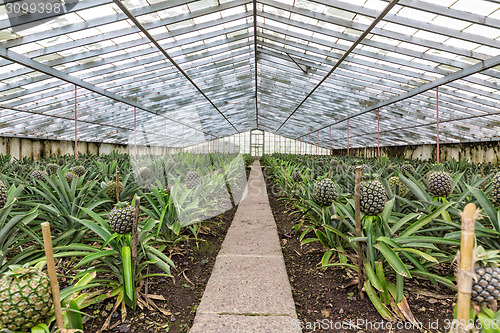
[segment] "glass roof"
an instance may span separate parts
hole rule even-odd
[[[0,135],[73,140],[76,108],[79,141],[129,143],[135,128],[149,144],[179,146],[188,139],[191,144],[245,132],[254,128],[332,148],[344,148],[347,144],[347,119],[351,147],[376,146],[379,126],[381,146],[436,142],[436,110],[439,109],[441,143],[500,139],[500,2],[485,0],[345,0],[341,1],[315,0],[66,0],[63,14],[32,15],[21,11],[11,13],[15,1],[0,5]]]

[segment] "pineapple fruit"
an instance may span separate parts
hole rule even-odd
[[[452,186],[452,178],[447,172],[443,171],[433,171],[428,174],[427,179],[429,192],[436,196],[441,197],[446,197],[451,194]]]
[[[46,171],[37,169],[31,173],[31,178],[32,176],[33,180],[38,180],[44,182],[45,182],[48,177],[48,175]]]
[[[384,186],[382,185],[380,181],[372,179],[373,180],[365,180],[360,183],[360,209],[364,214],[369,215],[377,215],[381,213],[384,209],[387,198]]]
[[[7,187],[4,182],[0,180],[0,209],[4,207],[6,204],[8,195],[8,191]]]
[[[0,331],[2,328],[14,331],[26,331],[37,324],[45,321],[52,308],[50,283],[47,276],[36,267],[20,266],[11,266],[7,272],[3,273],[0,277]]]
[[[147,182],[151,180],[152,176],[152,172],[150,168],[146,167],[140,167],[138,171],[140,180]]]
[[[75,172],[70,171],[65,174],[65,177],[68,183],[71,184],[72,180],[79,177],[78,176]]]
[[[105,192],[107,196],[111,199],[115,201],[118,193],[118,197],[122,191],[123,191],[124,187],[123,183],[120,181],[119,180],[117,185],[116,180],[115,180],[107,183],[105,187]]]
[[[499,253],[500,251],[496,250],[485,251],[480,245],[477,249],[477,259],[475,269],[475,276],[473,282],[471,298],[472,302],[479,305],[483,305],[487,306],[495,302],[500,305],[500,268],[498,265],[500,261],[500,257]]]
[[[400,170],[403,175],[410,174],[410,175],[414,175],[415,173],[415,169],[412,164],[407,163],[400,165]]]
[[[59,168],[59,166],[57,164],[53,163],[48,163],[46,167],[46,169],[49,174],[53,174],[57,173],[57,172]]]
[[[86,170],[84,166],[79,165],[74,167],[70,170],[78,176],[83,176],[86,172]]]
[[[133,219],[134,211],[134,207],[126,203],[120,202],[113,208],[109,214],[109,221],[111,229],[115,232],[122,234],[130,233],[132,230]]]
[[[292,177],[293,181],[298,183],[298,182],[302,181],[302,175],[300,171],[293,171],[292,173]]]
[[[337,193],[335,183],[330,179],[327,178],[320,181],[314,183],[313,194],[314,201],[321,206],[330,206],[337,197]]]
[[[492,187],[491,194],[493,198],[493,201],[498,205],[500,205],[500,171],[493,176],[492,183]]]
[[[402,195],[406,193],[408,189],[401,181],[398,176],[393,176],[388,179],[389,186],[392,193],[395,194],[396,188],[396,186],[399,186],[399,194]]]
[[[185,180],[185,184],[187,188],[191,189],[201,184],[201,174],[197,171],[189,171],[186,173]]]

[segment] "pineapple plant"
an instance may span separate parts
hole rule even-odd
[[[393,176],[388,179],[389,186],[392,193],[395,194],[396,188],[396,186],[399,186],[399,194],[403,195],[404,194],[406,193],[408,189],[401,181],[398,176]]]
[[[433,171],[428,174],[427,178],[428,188],[429,192],[436,196],[441,197],[446,197],[451,194],[452,186],[452,178],[447,172],[443,171]]]
[[[485,251],[483,247],[479,246],[477,249],[477,259],[475,267],[475,274],[472,289],[471,300],[474,304],[488,306],[496,301],[500,305],[500,268],[498,265],[500,262],[500,250],[495,250]]]
[[[59,168],[59,166],[57,164],[53,163],[48,163],[46,167],[47,172],[50,174],[56,174]]]
[[[385,204],[387,200],[387,196],[384,187],[381,182],[375,179],[371,179],[369,180],[365,180],[360,183],[360,210],[366,215],[374,216],[379,214],[384,210]]]
[[[64,159],[63,158],[59,158],[58,160],[58,164],[61,166],[64,165]]]
[[[75,172],[70,171],[65,174],[65,177],[68,183],[71,184],[72,180],[79,177],[78,176]]]
[[[48,175],[46,171],[38,169],[35,169],[31,174],[32,179],[36,182],[35,180],[39,180],[40,181],[45,182],[48,177]]]
[[[493,176],[492,183],[492,187],[491,194],[493,198],[493,201],[498,205],[500,205],[500,171]]]
[[[185,180],[185,184],[187,188],[191,189],[201,184],[201,174],[197,171],[189,171],[186,173]]]
[[[8,270],[0,276],[0,329],[6,329],[14,331],[25,331],[46,320],[50,312],[52,307],[50,283],[46,274],[36,267],[22,266],[10,266]]]
[[[400,165],[400,170],[404,175],[408,174],[413,175],[415,174],[415,169],[412,164],[407,163]]]
[[[131,232],[133,223],[134,207],[128,204],[129,203],[120,202],[109,212],[109,223],[112,230],[117,233],[122,234],[126,234]]]
[[[123,182],[119,181],[117,185],[116,179],[105,184],[105,192],[107,196],[111,199],[115,201],[118,193],[118,197],[120,195],[124,188]]]
[[[332,168],[336,168],[339,164],[337,160],[333,159],[330,161],[330,164]]]
[[[8,194],[8,190],[7,187],[4,182],[0,180],[0,209],[4,207],[7,201]]]
[[[300,171],[293,171],[292,173],[292,177],[293,181],[298,183],[298,182],[302,181],[302,175]]]
[[[337,193],[335,183],[330,179],[327,178],[320,181],[314,183],[313,194],[314,201],[319,205],[324,206],[330,206],[337,197]]]
[[[84,166],[78,165],[74,167],[70,170],[78,176],[83,176],[86,172],[86,170]]]

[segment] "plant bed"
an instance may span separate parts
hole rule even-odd
[[[148,282],[148,294],[155,295],[153,301],[161,310],[150,310],[138,307],[135,311],[127,308],[127,316],[125,322],[121,322],[121,315],[118,309],[111,320],[110,328],[102,332],[188,332],[193,322],[197,307],[200,302],[217,256],[237,208],[236,207],[203,223],[204,231],[199,235],[198,246],[195,240],[184,242],[173,249],[171,257],[177,268],[171,271],[175,279],[158,277],[150,278]],[[86,333],[98,332],[109,314],[113,304],[111,299],[84,310],[93,318],[88,318],[84,326]]]
[[[355,277],[348,275],[347,271],[341,268],[330,267],[326,269],[321,269],[321,260],[325,250],[319,242],[301,245],[298,235],[293,228],[298,219],[292,213],[293,209],[285,204],[276,193],[276,187],[267,178],[267,189],[271,206],[278,229],[281,244],[298,316],[304,332],[391,332],[388,328],[389,323],[382,324],[382,319],[365,294],[364,299],[360,299],[357,286],[353,281]],[[431,283],[417,281],[406,295],[411,309],[416,319],[422,323],[423,329],[409,329],[401,328],[393,329],[392,332],[442,332],[452,318],[452,311],[455,300],[453,293],[448,289],[439,285],[436,289]],[[349,323],[356,323],[357,319],[365,322],[358,329],[350,328]],[[442,269],[451,270],[450,266]]]

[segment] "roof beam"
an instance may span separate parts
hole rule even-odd
[[[298,137],[299,138],[322,129],[329,127],[349,119],[369,112],[398,102],[407,99],[429,90],[449,83],[480,72],[486,69],[500,65],[500,56],[496,56],[448,75],[423,85],[416,88],[408,92],[378,103],[361,111],[322,127],[316,129]]]
[[[255,80],[255,110],[256,128],[259,128],[259,124],[258,97],[258,78],[257,57],[257,0],[253,0],[253,14],[254,44],[254,58]]]
[[[383,18],[398,2],[400,0],[392,0],[373,22],[370,25],[358,38],[336,63],[333,67],[327,74],[312,90],[299,104],[285,120],[275,131],[276,134],[302,105],[320,86],[341,64],[349,55],[364,39],[370,32]]]
[[[142,31],[146,36],[158,49],[162,53],[179,71],[199,92],[217,111],[231,126],[238,134],[239,132],[238,130],[231,122],[219,109],[214,103],[189,76],[174,60],[155,39],[149,32],[129,10],[124,5],[121,0],[113,0],[120,8],[129,18],[135,24],[138,29]]]

